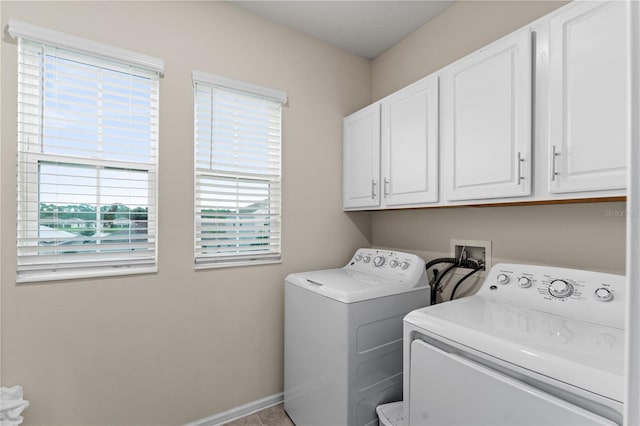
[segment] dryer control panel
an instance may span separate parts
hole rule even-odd
[[[360,248],[356,252],[345,268],[387,278],[420,282],[420,285],[425,285],[420,278],[425,271],[425,263],[423,259],[413,254],[395,251],[376,249]]]
[[[551,313],[581,320],[620,328],[624,327],[626,277],[620,275],[572,269],[532,265],[502,263],[496,265],[491,269],[477,295]]]

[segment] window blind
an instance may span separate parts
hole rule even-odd
[[[149,272],[156,271],[156,187],[157,165],[159,76],[157,71],[102,57],[22,38],[18,38],[18,128],[17,281],[22,282]]]
[[[271,262],[279,262],[281,254],[281,121],[282,105],[286,95],[273,90],[238,82],[237,91],[232,80],[216,78],[202,78],[203,74],[194,73],[195,145],[195,268]]]

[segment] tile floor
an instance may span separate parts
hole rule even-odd
[[[284,410],[282,403],[257,412],[248,416],[226,423],[225,426],[295,426]]]

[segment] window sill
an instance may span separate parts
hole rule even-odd
[[[225,262],[207,263],[195,264],[194,267],[195,270],[217,269],[222,268],[239,267],[256,266],[274,264],[281,264],[282,262],[281,258],[277,259],[254,260],[244,261],[233,261]]]
[[[126,275],[134,275],[154,273],[158,272],[157,266],[143,267],[128,267],[124,266],[107,270],[95,271],[77,271],[55,272],[38,272],[28,273],[24,272],[21,276],[16,276],[16,283],[19,284],[69,280],[114,277]]]

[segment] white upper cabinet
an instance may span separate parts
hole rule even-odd
[[[630,141],[630,67],[632,57],[640,53],[630,51],[629,2],[614,1],[575,1],[507,36],[384,98],[344,119],[344,209],[348,210],[540,201],[618,197],[626,195],[627,151]]]
[[[345,118],[343,124],[343,207],[347,209],[370,208],[378,207],[380,203],[379,179],[380,175],[380,105],[376,103]]]
[[[344,119],[344,172],[343,207],[347,210],[370,209],[410,206],[422,206],[438,202],[438,165],[439,161],[438,144],[438,76],[429,76],[349,116]]]
[[[525,196],[531,194],[531,144],[532,40],[530,28],[524,28],[466,57],[443,70],[441,76],[441,138],[443,152],[445,197],[449,201]]]
[[[438,76],[431,76],[399,91],[382,100],[382,191],[383,197],[382,204],[388,206],[415,205],[438,202]]]
[[[552,17],[549,22],[549,104],[548,111],[549,133],[549,192],[556,193],[621,189],[626,187],[626,153],[629,136],[629,33],[626,2],[577,2]]]

